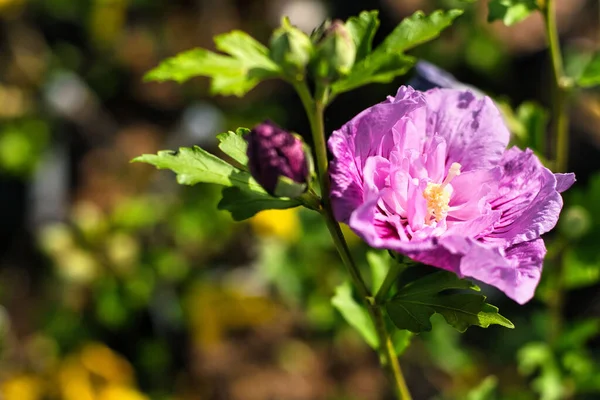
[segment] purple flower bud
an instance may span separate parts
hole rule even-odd
[[[304,185],[299,194],[305,190],[309,174],[308,164],[302,141],[289,132],[284,130],[272,122],[268,120],[253,128],[248,136],[248,148],[249,166],[251,174],[263,187],[270,194],[278,197],[283,195],[278,193],[277,188],[280,183],[281,178],[287,178],[297,185]]]

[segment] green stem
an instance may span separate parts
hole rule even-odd
[[[322,197],[323,207],[322,212],[331,236],[343,262],[350,274],[352,280],[362,300],[365,304],[375,327],[379,340],[379,353],[384,365],[394,383],[395,392],[400,400],[412,400],[403,376],[390,336],[386,329],[385,322],[380,306],[376,304],[372,295],[364,281],[358,268],[353,259],[340,227],[333,214],[329,196],[330,186],[324,125],[324,112],[328,91],[326,87],[322,86],[317,87],[314,100],[305,82],[292,82],[301,100],[307,114],[311,128],[317,173]]]
[[[555,167],[558,172],[566,172],[568,160],[569,145],[568,136],[568,125],[569,127],[567,106],[568,94],[568,86],[564,75],[562,57],[559,42],[556,20],[555,0],[546,0],[545,6],[542,11],[544,17],[546,32],[549,48],[553,76],[552,91],[552,133],[555,138]]]
[[[560,48],[558,31],[556,21],[556,5],[555,0],[546,0],[544,7],[542,8],[550,54],[553,77],[552,88],[552,133],[555,139],[555,168],[557,172],[566,172],[568,165],[569,141],[568,97],[570,89],[564,74],[562,57]],[[557,257],[557,264],[556,277],[554,281],[555,291],[548,304],[550,315],[550,343],[554,343],[560,335],[563,324],[564,290],[564,258],[561,250]]]
[[[412,400],[412,398],[409,391],[400,366],[396,352],[389,333],[387,329],[381,307],[375,304],[369,304],[368,306],[370,315],[375,326],[378,337],[380,358],[381,356],[384,361],[384,366],[387,370],[391,380],[394,382],[394,387],[397,397],[402,400]]]

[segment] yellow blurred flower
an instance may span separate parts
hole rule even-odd
[[[109,386],[100,391],[97,400],[148,400],[149,398],[138,391],[134,389],[126,387],[120,386]]]
[[[78,359],[74,357],[71,357],[64,361],[59,371],[58,378],[62,400],[95,400],[95,396],[89,374],[80,363]]]
[[[237,291],[211,286],[204,283],[194,285],[186,300],[186,307],[189,311],[189,323],[196,344],[201,347],[209,347],[221,342],[225,338],[229,331],[234,329],[259,326],[269,322],[277,315],[278,307],[267,298],[246,295]]]
[[[3,400],[40,400],[43,393],[43,383],[40,378],[28,375],[19,375],[8,379],[1,384],[0,389],[0,398]]]
[[[88,371],[101,377],[110,383],[119,384],[132,384],[134,372],[132,368],[128,362],[122,357],[103,344],[95,343],[86,345],[81,351],[80,356],[81,363]]]
[[[301,231],[301,226],[297,208],[291,208],[293,209],[279,210],[266,210],[259,213],[249,220],[252,226],[257,235],[262,236],[273,236],[289,242],[294,242],[299,238]]]
[[[62,400],[148,400],[131,387],[134,381],[134,371],[130,364],[122,357],[103,344],[99,343],[91,343],[84,346],[79,353],[71,356],[64,360],[59,370],[58,379]]]

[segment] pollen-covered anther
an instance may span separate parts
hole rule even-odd
[[[460,174],[461,165],[455,162],[451,164],[447,175],[443,182],[440,184],[429,182],[423,193],[423,195],[427,203],[428,218],[426,219],[426,223],[429,224],[435,219],[436,222],[440,222],[447,215],[449,208],[449,203],[451,194],[451,190],[447,186],[454,178]]]

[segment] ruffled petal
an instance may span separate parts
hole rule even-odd
[[[576,180],[575,175],[574,173],[555,173],[554,175],[557,182],[556,189],[560,194],[568,189],[574,184]]]
[[[543,264],[543,260],[546,254],[546,248],[543,240],[540,238],[527,242],[523,242],[511,247],[506,250],[506,257],[512,264],[516,266],[516,274],[514,282],[509,282],[503,287],[497,286],[508,296],[520,304],[526,303],[534,296],[535,290],[540,280]]]
[[[394,135],[390,133],[392,129],[402,117],[416,109],[425,106],[425,102],[423,94],[409,87],[402,86],[395,97],[390,97],[385,101],[363,111],[339,129],[333,132],[328,142],[329,148],[333,155],[333,159],[330,168],[330,175],[332,183],[331,196],[334,213],[338,220],[347,223],[352,211],[361,204],[363,196],[363,178],[362,174],[367,158],[377,155],[389,158],[390,152],[394,146]]]
[[[499,197],[491,201],[492,209],[502,211],[502,215],[493,232],[484,239],[491,242],[503,242],[507,246],[539,238],[543,234],[551,230],[557,223],[563,204],[562,198],[556,189],[557,181],[554,174],[543,166],[531,150],[522,151],[514,147],[506,152],[501,163],[503,170],[503,175],[498,189]]]
[[[434,250],[436,238],[429,238],[423,241],[414,240],[410,241],[401,240],[397,230],[392,223],[387,222],[387,218],[380,213],[378,206],[379,199],[374,199],[363,204],[353,212],[349,222],[350,228],[370,246],[374,248],[383,249],[387,249],[408,255],[422,251]]]
[[[355,162],[353,144],[353,138],[345,135],[342,131],[335,131],[328,141],[329,147],[334,156],[330,164],[331,194],[330,193],[335,218],[340,222],[348,223],[351,213],[363,202],[363,192],[362,171]]]
[[[427,108],[428,112],[427,119],[428,126],[427,131],[428,135],[438,134],[445,138],[448,148],[446,164],[450,165],[454,162],[461,163],[463,171],[481,168],[490,168],[496,165],[500,160],[509,140],[509,132],[499,111],[493,102],[489,97],[478,98],[470,91],[460,91],[449,89],[432,89],[426,93]]]
[[[542,239],[521,243],[511,247],[504,252],[502,248],[487,245],[467,237],[459,236],[449,236],[440,239],[437,247],[410,255],[414,260],[456,273],[460,277],[472,278],[495,287],[520,304],[524,304],[532,298],[541,276],[542,264],[546,249]]]

